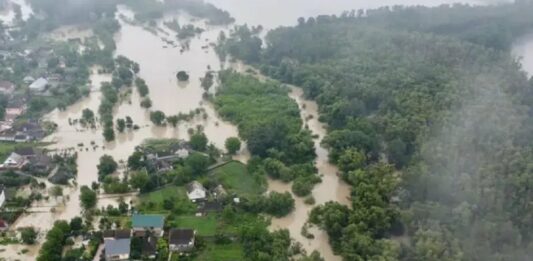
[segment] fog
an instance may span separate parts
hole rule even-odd
[[[377,1],[371,0],[263,0],[205,0],[214,4],[218,7],[231,13],[232,16],[236,18],[237,23],[246,23],[250,25],[261,25],[267,28],[273,28],[284,25],[295,25],[298,17],[312,17],[320,15],[341,14],[343,11],[352,10],[377,8],[382,6],[405,5],[413,5],[436,6],[443,4],[453,4],[458,2],[473,5],[494,4],[512,2],[514,0],[468,0],[464,1],[454,0],[381,0]]]

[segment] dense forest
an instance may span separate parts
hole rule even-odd
[[[257,66],[263,73],[283,82],[301,86],[308,97],[316,100],[320,106],[321,120],[328,124],[329,132],[322,144],[330,149],[330,160],[339,165],[345,180],[352,185],[352,209],[333,202],[314,208],[309,221],[328,231],[333,249],[347,260],[524,260],[533,255],[532,189],[533,79],[528,79],[518,63],[509,53],[511,42],[533,29],[531,17],[533,4],[519,3],[492,7],[473,7],[462,5],[435,7],[387,8],[306,19],[300,18],[298,26],[279,28],[267,33],[265,49],[255,31],[245,26],[235,28],[229,36],[221,35],[218,51]]]

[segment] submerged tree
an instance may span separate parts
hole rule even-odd
[[[176,76],[179,81],[187,81],[189,80],[189,76],[187,72],[183,71],[179,71]]]

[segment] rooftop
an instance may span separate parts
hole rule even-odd
[[[32,156],[36,154],[34,149],[31,147],[23,147],[15,149],[15,153],[22,156]]]
[[[132,227],[137,228],[141,227],[144,228],[163,228],[164,224],[164,216],[160,215],[144,215],[134,214],[132,217]]]
[[[123,230],[107,230],[103,232],[103,237],[106,238],[125,239],[130,238],[130,230],[125,230],[125,229]]]
[[[199,189],[200,190],[204,190],[205,192],[205,189],[202,184],[197,181],[194,181],[190,182],[187,186],[187,191],[190,193],[195,190]]]
[[[190,243],[194,238],[194,230],[192,229],[171,229],[169,233],[169,244],[180,245],[185,245]]]
[[[104,240],[105,248],[105,252],[106,256],[112,256],[128,254],[130,253],[130,245],[131,241],[128,237],[127,239],[106,239]]]

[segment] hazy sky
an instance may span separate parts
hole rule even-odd
[[[218,7],[230,12],[232,16],[236,18],[238,23],[247,23],[251,25],[255,25],[260,24],[268,28],[272,28],[282,25],[291,25],[295,24],[298,17],[305,17],[316,16],[322,14],[339,14],[345,10],[374,8],[382,6],[403,4],[404,5],[424,5],[431,6],[454,3],[459,1],[464,3],[475,4],[481,4],[503,2],[513,0],[409,0],[205,0],[214,4]]]

